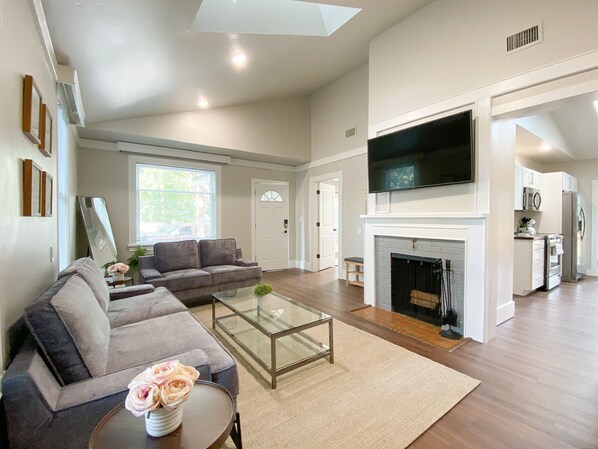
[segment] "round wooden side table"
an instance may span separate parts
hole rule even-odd
[[[144,417],[136,417],[121,404],[111,411],[98,423],[91,436],[88,449],[214,449],[222,447],[229,434],[238,449],[242,449],[239,414],[235,412],[234,402],[229,392],[218,384],[205,381],[198,381],[194,387],[188,399],[184,404],[183,423],[172,433],[162,437],[156,438],[150,436],[146,433]]]

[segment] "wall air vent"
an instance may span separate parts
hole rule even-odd
[[[354,137],[356,134],[356,127],[352,127],[352,128],[346,130],[345,133],[345,137],[347,138]]]
[[[543,30],[542,23],[541,21],[534,25],[524,30],[511,35],[506,38],[506,54],[510,54],[540,43],[543,41]]]

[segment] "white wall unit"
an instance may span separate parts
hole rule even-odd
[[[526,295],[544,285],[545,253],[545,242],[542,238],[537,240],[531,239],[515,239],[514,244],[513,286],[513,293],[517,295]]]

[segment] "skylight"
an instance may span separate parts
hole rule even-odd
[[[323,4],[293,0],[203,0],[192,25],[193,31],[246,34],[300,35],[305,36],[330,36],[362,10],[357,8]]]

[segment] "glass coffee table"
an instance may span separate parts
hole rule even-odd
[[[277,377],[288,372],[320,359],[328,357],[330,364],[334,363],[333,334],[333,320],[331,316],[274,292],[263,296],[254,295],[252,287],[238,289],[212,294],[212,328],[218,327],[235,342],[266,371],[270,373],[272,390],[277,387]],[[304,332],[308,329],[328,324],[328,345],[324,344]],[[216,317],[216,306],[218,302],[234,313]]]

